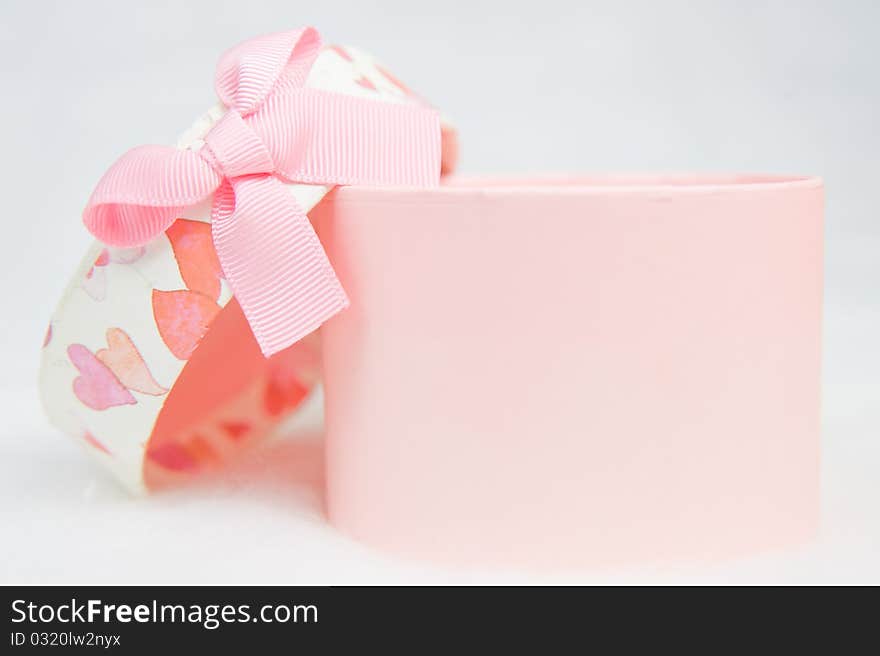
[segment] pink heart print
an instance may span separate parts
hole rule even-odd
[[[114,327],[107,330],[106,337],[108,348],[99,350],[94,355],[111,370],[121,384],[131,390],[157,396],[164,394],[167,390],[155,381],[141,355],[126,332],[119,328]]]
[[[137,401],[105,364],[100,361],[94,354],[81,344],[72,344],[67,348],[68,357],[81,374],[73,382],[73,390],[76,396],[87,406],[95,410],[103,410],[114,406],[135,404]]]

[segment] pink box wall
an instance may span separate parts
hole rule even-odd
[[[817,178],[730,177],[713,178],[455,181],[435,190],[340,188],[313,213],[325,245],[353,305],[324,326],[328,509],[332,523],[366,543],[411,555],[466,562],[521,563],[549,567],[688,558],[713,558],[799,542],[816,530],[818,510],[823,189]]]

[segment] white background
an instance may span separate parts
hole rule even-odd
[[[0,8],[0,92],[3,318],[0,447],[0,582],[145,583],[228,582],[279,583],[591,581],[880,582],[880,219],[877,200],[880,183],[880,3],[869,0],[815,2],[728,0],[482,2],[478,0],[423,3],[414,0],[146,2],[6,2]],[[476,173],[574,171],[751,171],[821,174],[827,185],[823,518],[819,538],[806,547],[709,566],[644,567],[543,577],[518,571],[452,570],[394,560],[351,542],[325,524],[320,508],[320,430],[300,430],[223,476],[171,494],[133,501],[41,417],[35,383],[40,343],[55,301],[90,240],[78,217],[93,184],[120,153],[133,145],[170,142],[213,102],[213,68],[220,51],[246,37],[305,24],[317,25],[328,41],[351,43],[373,53],[458,122],[463,142],[462,171]],[[313,425],[319,420],[319,402],[308,416]]]

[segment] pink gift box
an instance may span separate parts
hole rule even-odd
[[[799,542],[816,530],[818,509],[823,187],[816,178],[753,176],[457,181],[433,190],[340,188],[311,214],[352,305],[324,326],[328,510],[332,523],[360,540],[405,554],[460,561],[562,566],[724,556]]]

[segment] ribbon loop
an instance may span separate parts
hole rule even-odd
[[[314,28],[306,27],[301,29],[265,35],[244,42],[230,49],[222,55],[217,67],[215,86],[219,97],[226,106],[233,108],[244,116],[256,110],[279,83],[295,88],[303,87],[310,69],[321,48],[321,37]]]
[[[262,351],[268,356],[298,341],[349,303],[308,219],[281,181],[320,185],[361,184],[437,185],[440,172],[440,126],[437,111],[423,106],[365,99],[303,87],[321,46],[320,36],[312,27],[258,37],[225,52],[217,66],[216,89],[228,112],[211,128],[199,153],[151,145],[132,150],[112,166],[98,185],[84,211],[84,223],[96,237],[114,246],[142,245],[168,229],[181,212],[214,194],[212,217],[214,243],[223,271],[251,326]]]
[[[125,153],[105,174],[96,187],[83,213],[83,221],[90,232],[108,245],[127,248],[143,245],[164,232],[176,219],[185,208],[202,202],[210,196],[222,179],[211,166],[195,153],[166,146],[140,146]]]

